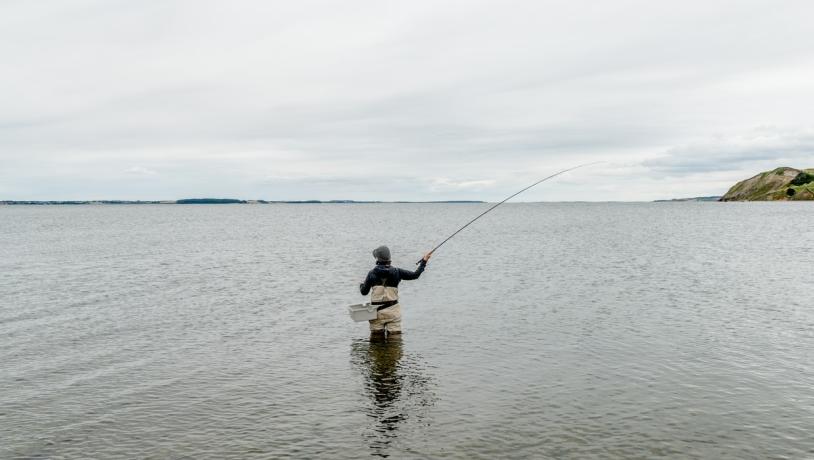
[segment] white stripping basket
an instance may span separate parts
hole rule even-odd
[[[351,317],[354,321],[359,322],[373,320],[377,318],[377,309],[378,305],[373,305],[369,303],[359,304],[352,305],[348,307],[349,313]]]

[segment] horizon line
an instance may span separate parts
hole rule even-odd
[[[367,200],[345,200],[341,199],[323,200],[314,199],[304,200],[278,200],[215,198],[194,198],[190,199],[166,200],[123,200],[113,199],[63,200],[0,200],[0,205],[140,205],[169,205],[174,204],[178,205],[213,204],[485,204],[494,203],[498,201],[472,200]],[[688,201],[714,201],[721,196],[711,196],[647,200],[564,200],[542,201],[511,201],[506,204],[562,203],[638,203]]]

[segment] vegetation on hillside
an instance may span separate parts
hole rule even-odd
[[[773,170],[760,173],[736,184],[722,197],[720,201],[755,201],[800,200],[814,200],[814,169],[807,169],[801,170],[788,167],[781,167]]]

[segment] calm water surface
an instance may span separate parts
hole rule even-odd
[[[442,204],[0,207],[0,458],[42,459],[51,458],[355,458],[371,456],[402,458],[814,458],[814,207],[809,203],[690,203],[578,204],[508,204],[460,234],[438,253],[421,279],[401,285],[405,333],[400,340],[370,344],[365,323],[352,323],[345,306],[363,300],[356,288],[372,264],[371,249],[388,243],[397,265],[410,268],[423,252],[489,205],[485,204]]]

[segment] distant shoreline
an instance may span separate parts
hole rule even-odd
[[[720,200],[721,196],[704,196],[702,197],[676,198],[672,199],[664,199],[654,200],[654,202],[716,202]]]
[[[137,205],[152,204],[171,205],[178,204],[183,205],[206,204],[364,204],[387,203],[462,203],[484,203],[484,201],[468,200],[415,201],[367,201],[345,200],[248,200],[213,198],[197,198],[193,199],[169,200],[0,200],[0,205],[41,205],[45,206],[64,205]]]

